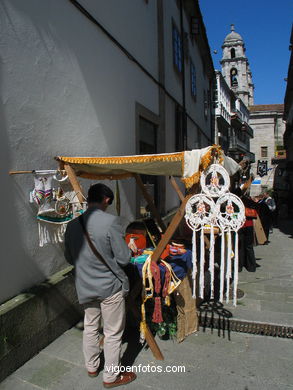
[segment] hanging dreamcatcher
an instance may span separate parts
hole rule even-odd
[[[229,286],[232,275],[232,259],[234,264],[233,295],[233,304],[236,305],[238,276],[238,231],[245,222],[245,209],[243,204],[239,197],[229,192],[230,180],[228,173],[220,164],[212,164],[206,171],[202,173],[200,181],[202,192],[191,197],[187,203],[185,218],[188,225],[193,230],[192,247],[193,270],[192,274],[193,284],[193,297],[196,298],[196,294],[197,288],[196,283],[198,271],[199,273],[199,285],[198,289],[200,298],[204,298],[205,272],[207,264],[210,278],[210,298],[214,299],[214,290],[215,248],[215,243],[216,235],[219,233],[221,237],[220,270],[220,302],[223,302],[224,290],[224,282],[226,279],[226,302],[229,302]],[[208,243],[209,251],[207,251],[205,242],[209,239]]]

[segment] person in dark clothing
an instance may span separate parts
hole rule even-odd
[[[270,230],[272,223],[272,215],[268,205],[267,204],[263,195],[260,195],[258,198],[257,206],[257,211],[263,227],[267,240],[265,243],[266,244],[270,243],[269,242],[269,236]]]
[[[276,204],[274,199],[270,195],[268,192],[265,192],[264,195],[264,201],[268,207],[270,211],[270,227],[269,232],[272,233],[273,233],[273,227],[275,218]]]
[[[241,272],[244,266],[248,272],[255,272],[257,265],[255,257],[253,245],[254,243],[254,235],[253,218],[246,215],[246,221],[243,227],[240,229],[239,234],[240,247],[239,256],[239,272]],[[246,209],[252,209],[257,210],[258,204],[249,198],[242,196],[241,199]]]

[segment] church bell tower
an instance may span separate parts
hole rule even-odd
[[[246,49],[242,38],[239,34],[235,32],[235,28],[233,24],[231,24],[231,32],[226,37],[222,46],[223,52],[222,60],[220,61],[223,76],[228,85],[234,92],[244,103],[247,107],[254,105],[254,85],[252,81],[252,76],[248,60],[245,54]]]

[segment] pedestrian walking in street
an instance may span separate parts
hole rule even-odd
[[[274,200],[270,195],[268,192],[264,192],[264,200],[269,209],[271,213],[270,227],[269,232],[272,233],[273,233],[273,229],[274,215],[276,208],[276,204]]]
[[[103,319],[105,365],[103,375],[103,387],[110,388],[127,384],[135,379],[136,375],[131,372],[119,373],[121,355],[122,337],[125,326],[125,297],[129,289],[128,279],[123,269],[129,262],[131,253],[124,239],[124,234],[118,218],[106,212],[107,207],[112,203],[114,195],[111,189],[103,184],[99,183],[90,187],[88,194],[88,208],[83,215],[75,219],[69,223],[65,234],[65,256],[68,262],[75,266],[75,283],[79,302],[83,305],[84,313],[83,351],[87,370],[90,377],[98,376],[101,349],[99,345],[100,337],[99,330],[101,318]]]

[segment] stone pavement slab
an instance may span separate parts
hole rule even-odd
[[[233,307],[231,303],[224,304],[224,308],[232,314],[232,318],[239,320],[248,321],[263,322],[280,325],[293,326],[293,241],[292,237],[293,229],[293,222],[286,221],[278,228],[274,228],[274,232],[269,236],[270,242],[268,245],[256,246],[254,249],[257,262],[260,266],[255,273],[249,273],[244,269],[239,275],[239,281],[238,288],[244,292],[244,296],[238,300],[237,307]],[[282,227],[285,222],[285,228]]]
[[[292,341],[284,339],[235,333],[224,333],[219,335],[217,331],[206,329],[190,336],[183,342],[179,344],[174,341],[157,340],[165,357],[165,361],[155,361],[150,349],[144,349],[137,355],[133,364],[133,370],[137,371],[138,379],[126,387],[130,390],[135,389],[176,390],[180,389],[185,390],[195,389],[208,390],[212,389],[223,390],[293,390],[293,372],[292,368],[293,354]],[[102,373],[96,378],[88,378],[83,363],[81,344],[81,331],[72,328],[42,351],[0,384],[0,390],[94,390],[103,388],[102,383]],[[170,367],[174,372],[166,372]]]

